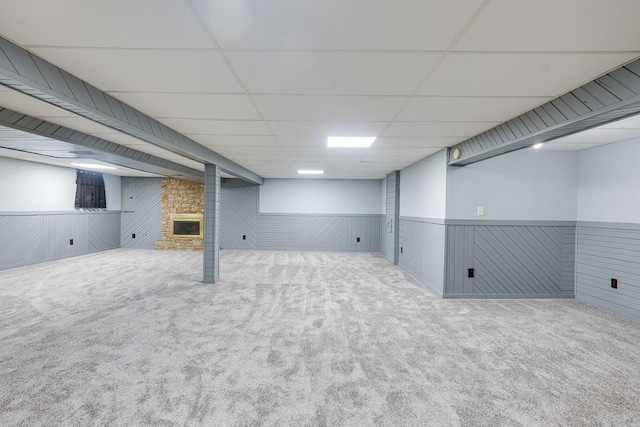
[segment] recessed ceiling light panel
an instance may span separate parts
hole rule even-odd
[[[333,136],[329,136],[327,142],[327,147],[332,148],[369,148],[372,144],[375,141],[376,137],[349,137]]]
[[[545,144],[541,143],[537,143],[532,146],[535,149],[539,149]]]
[[[324,171],[322,170],[298,170],[297,172],[302,175],[320,175],[324,174]]]

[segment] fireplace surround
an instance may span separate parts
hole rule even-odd
[[[204,242],[203,229],[204,224],[202,220],[204,212],[204,185],[201,183],[170,178],[161,178],[161,211],[160,238],[156,240],[156,248],[160,250],[202,250]],[[174,228],[170,217],[185,214],[192,216],[182,217],[177,220],[198,221],[200,229],[198,234],[175,236]],[[179,227],[191,227],[195,224],[178,224]],[[193,229],[188,232],[195,233]]]

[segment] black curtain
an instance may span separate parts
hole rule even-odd
[[[104,182],[102,173],[77,170],[77,175],[76,184],[77,184],[75,200],[75,208],[106,208],[106,199]]]

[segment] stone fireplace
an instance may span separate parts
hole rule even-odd
[[[163,178],[161,182],[161,211],[162,215],[161,226],[161,238],[156,241],[156,250],[203,250],[203,228],[204,200],[204,184],[171,178]]]

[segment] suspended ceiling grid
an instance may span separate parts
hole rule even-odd
[[[636,24],[640,3],[619,0],[610,2],[554,1],[525,2],[501,1],[407,1],[402,3],[377,1],[328,2],[324,1],[266,3],[259,1],[135,1],[88,2],[64,0],[58,2],[0,1],[0,34],[23,47],[215,151],[265,177],[297,178],[296,168],[323,168],[327,178],[380,178],[445,147],[452,146],[581,85],[639,56],[640,30]],[[0,91],[0,105],[117,142],[195,168],[190,160],[64,111],[29,111],[23,96]],[[323,147],[328,134],[379,136],[372,149],[334,151]]]

